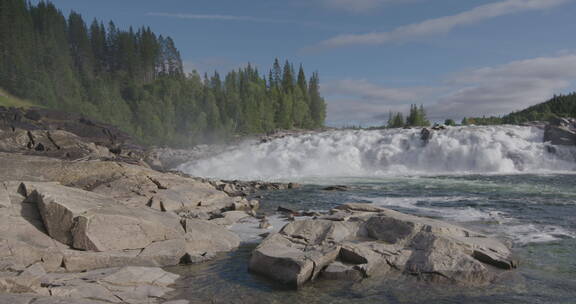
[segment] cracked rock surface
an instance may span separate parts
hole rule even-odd
[[[409,215],[371,205],[351,203],[339,206],[328,216],[292,222],[284,227],[280,232],[268,236],[254,251],[249,263],[250,270],[285,284],[296,287],[318,278],[324,279],[357,280],[393,272],[414,276],[426,280],[447,282],[474,286],[490,283],[500,274],[517,266],[508,248],[498,240],[442,221]]]

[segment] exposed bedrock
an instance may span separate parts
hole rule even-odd
[[[70,161],[31,155],[0,153],[0,258],[0,303],[163,303],[163,294],[171,289],[165,286],[150,286],[145,282],[137,282],[132,285],[123,282],[127,271],[147,278],[149,272],[163,271],[159,267],[207,261],[218,253],[232,250],[239,246],[240,238],[226,228],[254,211],[250,208],[258,204],[239,197],[232,197],[209,183],[171,173],[161,173],[144,167],[110,161]],[[106,271],[117,271],[119,267],[138,267],[123,271],[117,282],[122,288],[107,281],[86,281],[79,272]],[[41,279],[24,279],[24,273],[32,271],[49,274]],[[51,283],[61,280],[55,274],[65,276],[66,282]]]
[[[404,214],[386,209],[363,204],[345,204],[333,210],[331,216],[292,222],[284,227],[280,232],[268,236],[254,251],[249,263],[250,270],[280,282],[296,287],[317,278],[330,279],[360,279],[383,274],[394,271],[432,281],[440,281],[468,285],[482,285],[491,282],[503,271],[510,270],[517,266],[508,248],[497,240],[451,224],[436,220]]]

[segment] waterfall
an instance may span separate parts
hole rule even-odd
[[[449,127],[444,130],[433,131],[432,137],[426,142],[421,139],[420,129],[367,130],[343,130],[284,137],[266,143],[246,142],[219,154],[185,163],[178,168],[187,173],[197,176],[228,179],[265,180],[335,177],[368,177],[425,175],[474,174],[503,174],[565,172],[576,172],[576,147],[558,146],[550,148],[549,144],[542,142],[543,131],[534,127],[506,126],[467,126],[465,127]]]

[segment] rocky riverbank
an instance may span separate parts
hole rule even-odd
[[[174,172],[157,171],[167,169],[169,157],[154,164],[160,157],[149,153],[116,128],[77,116],[42,110],[21,110],[0,108],[0,266],[0,303],[163,303],[178,276],[164,271],[161,267],[208,261],[217,253],[231,251],[239,246],[241,239],[229,227],[248,217],[260,222],[261,229],[268,229],[267,221],[255,213],[260,202],[246,198],[257,191],[296,188],[298,184],[208,180]],[[288,224],[281,232],[270,234],[254,252],[250,265],[251,270],[295,287],[320,277],[331,279],[362,279],[373,275],[377,269],[394,270],[402,273],[469,284],[485,284],[497,277],[498,272],[516,267],[508,249],[502,243],[465,229],[437,221],[409,216],[364,205],[346,205],[328,214],[316,213]],[[182,154],[182,160],[190,155]]]
[[[132,143],[128,136],[115,128],[76,116],[51,111],[6,109],[0,110],[0,284],[0,303],[162,303],[178,276],[164,271],[160,267],[206,261],[217,253],[235,249],[240,243],[240,238],[226,228],[240,218],[234,212],[253,213],[259,203],[237,195],[233,196],[215,187],[213,183],[175,173],[165,173],[153,170],[146,162],[146,150]]]
[[[295,221],[285,226],[280,232],[268,236],[254,251],[249,264],[250,270],[291,286],[298,287],[307,282],[318,279],[335,280],[359,280],[374,276],[383,276],[393,272],[417,277],[424,280],[476,286],[488,284],[496,279],[502,272],[518,267],[506,245],[496,240],[466,229],[436,220],[408,215],[387,209],[375,207],[371,205],[350,203],[339,206],[328,214],[308,219]]]

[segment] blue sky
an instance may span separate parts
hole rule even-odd
[[[102,0],[96,1],[52,0],[66,15],[71,9],[79,12],[89,21],[94,18],[113,21],[121,27],[148,25],[157,33],[174,37],[188,71],[211,72],[215,69],[223,73],[251,62],[265,72],[276,57],[303,64],[307,72],[320,71],[322,91],[328,102],[328,124],[333,125],[358,124],[368,125],[386,121],[389,110],[407,112],[411,103],[424,104],[431,118],[438,121],[448,118],[460,119],[466,116],[501,115],[545,100],[554,94],[567,93],[576,88],[576,0],[285,0],[221,0],[199,1],[169,0],[158,1],[136,0]]]

